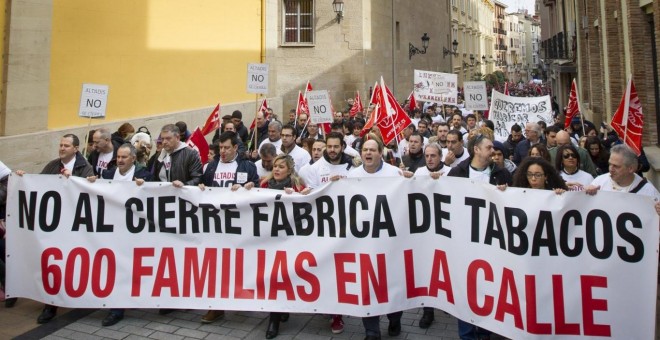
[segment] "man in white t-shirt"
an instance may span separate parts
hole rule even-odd
[[[259,178],[262,179],[268,175],[272,172],[273,165],[273,161],[277,154],[282,152],[272,144],[266,143],[262,145],[259,154],[260,158],[255,164]]]
[[[111,133],[109,129],[105,128],[99,128],[94,132],[93,137],[94,150],[90,155],[88,159],[89,163],[93,166],[94,173],[97,177],[101,177],[103,172],[116,166],[116,151],[111,140]]]
[[[307,186],[313,189],[321,187],[330,182],[338,180],[347,177],[348,173],[353,167],[352,158],[344,153],[345,145],[342,134],[337,132],[332,132],[327,135],[325,149],[320,159],[310,166],[308,170],[304,173],[305,177],[303,177]]]
[[[268,126],[268,138],[263,141],[259,146],[258,152],[260,152],[262,146],[266,143],[270,143],[274,145],[278,150],[282,144],[281,134],[282,128],[282,123],[276,120],[272,120]]]
[[[326,147],[326,144],[324,140],[318,140],[313,143],[311,151],[311,160],[306,164],[302,167],[298,173],[299,177],[303,178],[305,181],[306,186],[307,184],[306,178],[307,174],[306,173],[312,165],[322,158]]]
[[[660,210],[660,193],[650,182],[636,174],[638,163],[637,155],[626,145],[620,144],[612,147],[610,151],[609,166],[609,173],[601,175],[595,178],[591,184],[585,188],[585,192],[590,195],[595,195],[599,190],[608,191],[634,193],[648,196],[652,198],[656,201],[656,211]]]
[[[447,134],[446,140],[447,146],[447,150],[443,154],[443,162],[444,164],[453,168],[462,162],[470,157],[468,150],[464,146],[461,132],[457,130],[450,130]]]
[[[394,177],[401,176],[401,169],[386,163],[383,160],[383,145],[374,140],[368,140],[363,143],[361,153],[362,165],[349,171],[347,177],[352,178],[377,177]],[[362,319],[366,335],[366,339],[380,339],[379,315],[364,317]],[[398,336],[401,331],[401,321],[402,311],[386,314],[389,320],[388,333],[390,337]]]
[[[426,164],[422,167],[420,167],[414,172],[414,176],[430,176],[434,179],[437,179],[441,176],[447,176],[452,167],[445,166],[441,160],[442,158],[442,149],[440,145],[436,143],[431,143],[424,149],[424,155]]]
[[[295,128],[291,126],[286,126],[282,128],[281,136],[282,140],[281,151],[285,154],[289,155],[293,158],[296,172],[297,174],[301,168],[311,160],[311,155],[307,151],[295,144]]]

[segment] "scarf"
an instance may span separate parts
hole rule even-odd
[[[292,187],[292,182],[290,177],[288,177],[281,181],[279,182],[272,178],[268,181],[268,188],[273,189],[280,190],[284,190],[285,187]]]

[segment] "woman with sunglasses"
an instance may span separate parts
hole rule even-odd
[[[554,190],[557,194],[561,194],[569,189],[566,184],[551,164],[542,158],[538,157],[526,157],[517,169],[513,181],[513,187],[549,190]]]
[[[582,190],[593,181],[593,176],[579,168],[580,162],[581,161],[580,156],[576,148],[573,145],[569,144],[558,147],[557,152],[557,156],[555,160],[555,166],[561,177],[565,180],[568,187],[573,191],[580,191]]]

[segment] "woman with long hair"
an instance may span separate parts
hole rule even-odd
[[[566,184],[551,164],[542,158],[538,157],[526,157],[521,163],[517,169],[513,181],[513,187],[550,190],[554,190],[558,195],[569,189]]]
[[[585,145],[585,149],[588,151],[593,163],[596,167],[597,175],[600,175],[609,172],[609,153],[601,142],[599,138],[591,136],[587,138]]]
[[[585,187],[591,183],[594,179],[592,175],[578,168],[579,167],[581,160],[577,149],[572,144],[568,144],[558,147],[555,162],[555,167],[562,178],[566,181],[569,188],[574,191],[580,191]]]

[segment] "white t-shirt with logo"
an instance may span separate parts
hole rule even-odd
[[[303,175],[303,179],[309,188],[317,188],[325,185],[330,182],[330,178],[337,175],[342,178],[346,178],[349,172],[353,167],[346,164],[341,164],[335,165],[330,163],[323,157],[313,164],[305,167],[305,171],[300,170]]]
[[[219,187],[231,187],[236,181],[236,171],[239,164],[235,161],[227,163],[219,162],[215,172],[213,180],[217,185]]]
[[[99,153],[99,157],[98,158],[96,166],[95,164],[96,172],[100,175],[108,168],[108,164],[112,161],[113,156],[113,152],[109,152],[107,153]]]
[[[491,167],[487,167],[482,171],[477,170],[470,166],[469,169],[469,177],[470,179],[484,183],[490,183],[490,176],[492,171]]]

